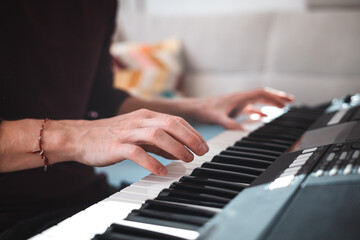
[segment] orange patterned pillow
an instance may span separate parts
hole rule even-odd
[[[171,38],[155,44],[131,43],[126,42],[114,43],[110,50],[114,60],[114,87],[125,90],[135,96],[150,99],[159,96],[171,97],[180,94],[179,87],[181,82],[182,70],[183,68],[180,54],[180,44],[178,40],[174,38]]]

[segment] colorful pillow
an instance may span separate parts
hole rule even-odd
[[[160,96],[168,97],[172,97],[180,94],[180,87],[182,76],[182,65],[180,49],[180,44],[178,40],[174,38],[171,38],[155,44],[133,43],[126,42],[114,43],[111,48],[110,51],[113,57],[114,67],[114,87],[125,90],[135,96],[149,99]]]

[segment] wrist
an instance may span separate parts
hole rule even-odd
[[[46,124],[43,134],[43,149],[47,158],[49,159],[49,165],[61,162],[72,161],[77,160],[75,159],[76,145],[76,135],[77,127],[81,125],[82,120],[49,120]]]

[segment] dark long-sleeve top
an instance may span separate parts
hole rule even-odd
[[[69,1],[47,0],[12,0],[2,4],[1,28],[0,49],[0,117],[4,120],[12,120],[29,118],[40,119],[49,118],[54,120],[61,119],[82,119],[94,114],[100,117],[108,117],[113,116],[120,105],[128,95],[124,92],[113,89],[112,84],[111,59],[109,52],[109,47],[114,26],[116,9],[116,0],[73,0]],[[0,174],[0,231],[19,221],[44,212],[98,201],[106,195],[107,184],[104,176],[96,175],[93,168],[72,162],[51,165],[46,173],[40,168]]]

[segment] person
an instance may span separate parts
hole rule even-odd
[[[1,40],[0,128],[0,231],[5,239],[27,238],[84,208],[99,201],[109,195],[111,191],[104,175],[96,174],[93,167],[111,165],[129,159],[157,175],[167,175],[167,169],[148,153],[150,152],[172,159],[178,159],[188,162],[194,160],[194,155],[204,155],[209,149],[203,138],[187,121],[196,121],[202,123],[219,124],[229,129],[242,129],[233,117],[240,113],[250,104],[258,102],[274,105],[281,108],[288,102],[292,101],[293,97],[283,92],[270,89],[259,89],[206,98],[187,98],[171,100],[166,99],[144,100],[112,88],[111,57],[108,50],[113,32],[116,12],[116,0],[84,1],[20,1],[14,0],[8,2],[1,22],[7,24],[2,28],[5,33]]]

